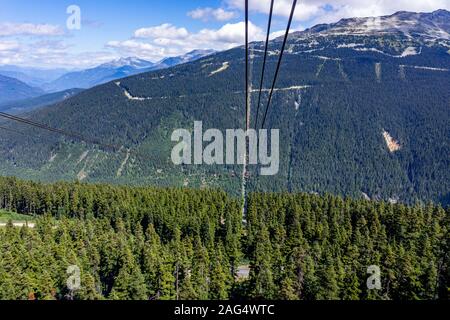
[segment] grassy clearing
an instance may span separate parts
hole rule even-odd
[[[11,220],[14,222],[22,222],[26,221],[30,222],[34,219],[33,218],[32,216],[24,215],[12,212],[8,212],[3,210],[0,210],[0,223],[6,223],[10,221]]]

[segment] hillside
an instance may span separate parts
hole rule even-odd
[[[31,67],[10,65],[0,65],[0,74],[9,77],[17,79],[27,84],[32,87],[40,88],[47,83],[53,81],[69,71],[64,69],[51,69]]]
[[[28,98],[32,98],[43,94],[43,91],[40,89],[32,87],[14,78],[7,77],[0,74],[0,104],[2,103],[11,102]]]
[[[12,114],[18,114],[23,113],[45,106],[55,104],[71,97],[83,91],[82,89],[70,89],[60,92],[47,94],[33,98],[17,101],[6,103],[0,104],[0,111]]]
[[[268,119],[268,127],[281,129],[280,173],[274,177],[258,178],[256,168],[251,168],[250,191],[284,191],[316,193],[329,193],[397,202],[435,201],[450,204],[450,107],[450,42],[443,33],[436,33],[437,28],[448,31],[448,11],[433,14],[413,15],[414,19],[430,19],[437,25],[433,32],[403,32],[412,18],[402,13],[389,17],[396,20],[395,32],[383,30],[360,33],[344,27],[329,25],[291,35]],[[21,125],[9,124],[23,131],[26,136],[3,132],[0,140],[1,174],[53,181],[61,179],[100,182],[147,184],[163,186],[218,187],[238,195],[241,167],[209,166],[173,166],[170,159],[173,144],[170,138],[174,129],[192,128],[194,120],[202,120],[205,128],[241,128],[244,124],[244,48],[234,49],[165,70],[141,74],[87,90],[57,105],[34,112],[30,117],[53,127],[74,131],[124,148],[115,153]],[[253,89],[258,87],[264,47],[264,43],[253,43],[252,48]],[[281,39],[271,41],[267,75],[273,74]],[[255,117],[257,91],[252,98],[252,119]],[[263,88],[271,87],[269,75]],[[263,100],[267,99],[266,89]]]

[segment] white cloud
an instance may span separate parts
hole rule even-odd
[[[207,7],[208,8],[199,8],[192,11],[188,12],[188,16],[189,16],[194,19],[205,21],[215,20],[220,21],[227,21],[232,19],[236,17],[237,15],[236,13],[231,11],[227,11],[221,8],[215,9]]]
[[[137,55],[147,59],[156,60],[172,55],[179,55],[195,49],[208,49],[223,50],[244,44],[244,22],[237,23],[228,23],[217,29],[204,29],[194,33],[190,32],[185,28],[181,28],[170,24],[139,29],[135,33],[135,38],[140,38],[142,42],[135,39],[119,42],[110,43],[109,47],[118,50],[122,55],[125,51],[128,55]],[[420,11],[433,11],[440,8],[450,8],[450,1],[445,0],[334,0],[300,0],[295,13],[295,22],[290,31],[300,31],[305,29],[297,21],[302,21],[302,25],[337,21],[345,17],[371,16],[391,14],[399,10]],[[230,10],[243,10],[243,0],[223,0],[228,9],[199,8],[187,14],[193,18],[204,20],[225,20],[234,16],[236,12]],[[275,15],[281,17],[288,17],[291,10],[292,0],[276,0],[274,9]],[[252,11],[267,14],[270,8],[270,0],[249,0]],[[249,32],[251,41],[264,40],[266,31],[250,22]],[[270,39],[273,39],[284,35],[284,30],[275,31],[271,33]]]
[[[15,58],[15,60],[19,59],[19,56],[17,51],[20,49],[20,44],[16,41],[0,41],[0,64],[10,64]]]
[[[394,1],[388,0],[374,0],[370,1],[364,0],[338,0],[333,1],[332,10],[324,12],[321,16],[312,16],[314,23],[331,23],[336,22],[343,18],[361,17],[378,16],[389,15],[399,11],[424,12],[431,12],[440,9],[450,9],[450,1],[446,0],[398,0]],[[319,2],[327,3],[323,0]]]
[[[351,0],[299,0],[295,14],[295,19],[301,21],[312,21],[315,23],[324,23],[335,22],[340,19],[344,18],[374,16],[381,15],[388,15],[400,11],[429,12],[439,9],[446,9],[450,10],[450,0]],[[292,6],[292,0],[276,0],[274,8],[274,14],[278,16],[288,17]],[[268,14],[270,7],[270,0],[249,0],[249,5],[252,11],[262,13]],[[227,5],[232,8],[243,10],[243,1],[239,0],[226,0]]]
[[[0,41],[0,64],[10,64],[32,66],[44,68],[47,67],[51,68],[60,67],[71,67],[82,68],[94,66],[116,59],[119,56],[110,52],[103,51],[99,52],[90,52],[74,53],[69,50],[72,47],[61,41],[55,41],[44,40],[31,42],[25,41]]]
[[[70,59],[70,61],[73,61],[70,66],[71,67],[79,68],[94,67],[104,63],[107,63],[120,57],[107,51],[99,51],[97,52],[88,52],[77,54],[68,54],[65,56],[60,56],[62,58],[54,59],[55,65],[67,67],[67,59]],[[52,63],[47,65],[52,66]]]
[[[278,30],[280,31],[275,31],[270,34],[269,38],[272,40],[277,38],[280,37],[284,36],[286,32],[286,30]],[[295,27],[291,27],[290,32],[290,33],[299,31],[303,31],[306,29],[302,26],[299,25]]]
[[[212,43],[210,42],[224,43],[225,46],[242,44],[245,40],[245,23],[243,22],[232,24],[227,24],[217,30],[205,29],[196,34],[192,35],[193,40],[195,40],[201,43]],[[253,41],[262,39],[264,35],[261,28],[258,27],[251,22],[249,22],[249,37],[250,41]]]
[[[301,0],[298,1],[295,13],[295,18],[298,20],[307,20],[310,16],[318,15],[323,12],[323,8],[317,3],[323,1],[319,0]],[[274,4],[274,15],[278,16],[289,17],[292,7],[292,0],[277,0]],[[252,12],[255,12],[268,14],[270,11],[270,0],[249,0],[249,7]],[[232,8],[244,10],[244,1],[240,0],[226,0],[227,4]]]
[[[192,33],[183,28],[178,28],[172,25],[164,25],[140,29],[135,32],[135,38],[123,41],[111,41],[107,44],[107,48],[111,48],[117,50],[120,55],[134,56],[155,61],[159,60],[166,57],[180,55],[196,49],[203,49],[226,50],[243,44],[245,40],[245,25],[243,21],[236,23],[228,23],[218,29],[203,29],[197,32]],[[250,22],[249,25],[249,37],[250,41],[264,40],[265,35],[262,29]],[[152,30],[145,33],[145,37],[139,37],[143,39],[137,39],[136,34],[143,34],[139,30]],[[154,30],[166,30],[168,29],[173,30],[174,32],[154,32]],[[176,30],[185,30],[182,32],[175,32]]]
[[[0,52],[2,52],[16,50],[19,48],[19,43],[16,41],[0,41]]]
[[[134,36],[137,38],[150,38],[163,37],[169,39],[177,39],[187,37],[189,33],[185,28],[178,28],[168,23],[166,23],[159,26],[150,27],[146,28],[142,28],[135,31]]]
[[[15,36],[20,35],[43,36],[58,36],[64,34],[64,30],[59,26],[47,24],[42,24],[20,23],[0,23],[0,36]]]
[[[151,60],[160,60],[160,57],[165,55],[168,51],[166,48],[153,45],[149,43],[146,43],[135,40],[126,40],[124,41],[111,41],[106,44],[107,48],[116,50],[120,56],[135,56]]]
[[[195,32],[190,31],[186,28],[167,23],[161,25],[138,29],[127,39],[120,41],[109,41],[101,51],[93,52],[85,52],[71,51],[72,48],[59,41],[37,41],[36,37],[57,36],[64,35],[66,31],[57,25],[24,23],[0,23],[0,64],[5,63],[41,66],[65,66],[84,67],[97,65],[124,56],[136,56],[154,61],[170,56],[180,55],[195,49],[207,49],[224,50],[244,44],[244,22],[228,23],[217,29],[205,29]],[[342,18],[385,15],[400,11],[430,12],[441,8],[450,10],[450,0],[299,0],[292,31],[302,30],[301,25],[308,26],[313,24],[335,22]],[[212,20],[227,21],[242,13],[244,0],[222,0],[224,6],[218,9],[214,8],[200,8],[187,14],[193,18],[207,21]],[[282,26],[291,10],[292,0],[276,0],[274,9],[278,24]],[[271,0],[249,0],[252,14],[259,13],[268,14]],[[265,40],[265,20],[260,27],[250,23],[250,41]],[[284,31],[274,29],[270,39],[284,35]]]
[[[127,40],[122,42],[118,41],[111,41],[107,43],[107,46],[113,48],[127,48],[131,50],[139,50],[148,51],[157,49],[153,45],[136,41],[134,40]]]

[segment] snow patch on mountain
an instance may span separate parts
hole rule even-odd
[[[403,68],[409,68],[425,70],[432,71],[449,72],[450,72],[450,69],[442,68],[433,67],[421,66],[402,65],[401,65],[400,67]]]
[[[297,36],[302,35],[343,36],[361,36],[384,35],[398,35],[400,34],[409,38],[416,36],[432,39],[443,39],[450,40],[450,24],[448,21],[450,18],[450,12],[446,10],[438,10],[431,13],[398,12],[389,16],[343,19],[336,23],[330,24],[323,24],[315,26],[302,32],[296,33]]]
[[[135,57],[130,57],[126,58],[122,58],[103,64],[98,67],[109,68],[118,68],[127,66],[139,69],[149,68],[155,65],[154,63]]]
[[[230,62],[223,62],[222,66],[216,70],[215,70],[210,73],[210,76],[212,76],[216,74],[220,73],[228,69],[230,64],[228,63]]]
[[[324,60],[329,61],[327,60],[334,61],[342,61],[342,59],[341,58],[337,58],[324,56],[315,56],[313,57],[317,58],[321,60]]]
[[[275,88],[274,87],[273,92],[284,91],[292,91],[301,90],[313,87],[309,85],[296,85],[294,86],[279,88]],[[262,88],[261,91],[264,92],[269,92],[272,90],[268,88]],[[258,93],[259,91],[259,89],[253,89],[249,91],[252,93]],[[242,92],[237,92],[240,93]]]
[[[422,49],[421,47],[420,52],[417,52],[416,48],[413,47],[409,47],[404,50],[404,51],[399,57],[403,58],[404,57],[412,56],[421,54]]]
[[[422,51],[422,47],[419,52],[418,52],[416,48],[412,47],[408,47],[399,55],[393,55],[376,48],[353,48],[353,50],[361,52],[374,52],[387,56],[394,58],[404,58],[409,56],[420,55]]]
[[[352,43],[346,43],[344,44],[340,44],[336,47],[339,49],[344,48],[355,48],[364,46],[364,44]]]

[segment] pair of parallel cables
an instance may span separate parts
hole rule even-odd
[[[250,109],[250,99],[249,58],[249,0],[245,0],[245,89],[246,97],[245,110],[246,114],[245,119],[246,123],[245,124],[246,131],[250,130],[251,123],[250,118],[251,114]],[[266,120],[275,88],[285,49],[291,26],[297,3],[297,0],[293,0],[292,8],[290,14],[288,24],[285,33],[281,50],[271,88],[266,108],[265,109],[264,116],[261,128],[263,130]],[[271,0],[268,25],[266,38],[262,71],[260,82],[259,92],[255,125],[255,130],[258,130],[258,124],[262,92],[269,45],[270,35],[275,0]],[[242,206],[243,220],[245,223],[246,219],[248,202],[246,185],[249,178],[246,160],[245,161],[243,171],[242,189],[243,201]],[[248,155],[246,150],[245,159],[249,156]],[[248,145],[246,149],[248,151]]]
[[[265,125],[270,107],[282,62],[283,56],[288,38],[297,3],[297,0],[293,0],[293,2],[291,10],[280,53],[276,69],[264,114],[261,129],[263,129]],[[255,130],[259,129],[258,128],[259,115],[260,109],[262,92],[264,80],[269,44],[273,13],[275,0],[271,0],[268,25],[265,46],[263,63],[260,83],[255,124]],[[249,0],[245,0],[245,37],[246,57],[245,61],[246,65],[246,117],[246,125],[247,129],[250,122],[249,117],[250,113],[249,96],[249,43],[248,35],[249,27]]]

